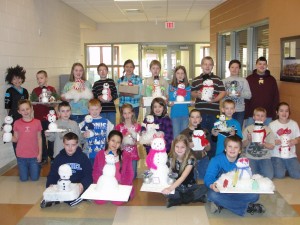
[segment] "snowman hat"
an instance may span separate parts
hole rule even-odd
[[[194,129],[197,130],[202,130],[201,125],[202,124],[198,124],[196,128]]]
[[[255,124],[253,125],[263,126],[264,125],[262,121],[255,121]]]

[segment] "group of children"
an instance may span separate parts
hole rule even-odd
[[[297,159],[295,146],[300,136],[298,124],[289,118],[290,110],[288,103],[280,103],[276,111],[278,119],[265,126],[266,136],[262,144],[253,143],[251,137],[254,128],[253,124],[246,126],[242,133],[244,110],[244,99],[251,99],[251,92],[246,80],[237,78],[240,63],[236,59],[229,63],[229,68],[233,77],[224,82],[217,76],[212,73],[213,61],[211,57],[205,57],[201,63],[203,73],[194,79],[190,86],[184,66],[175,67],[173,79],[169,86],[160,75],[161,65],[159,61],[153,60],[150,65],[151,77],[146,79],[143,86],[141,77],[133,73],[135,67],[132,59],[124,62],[124,74],[116,83],[129,82],[139,87],[139,94],[119,93],[113,80],[107,78],[108,68],[105,64],[101,63],[97,68],[100,80],[95,82],[93,86],[86,80],[83,66],[79,63],[75,63],[71,70],[70,80],[64,87],[63,94],[73,88],[75,82],[81,83],[84,88],[92,89],[94,100],[81,99],[77,102],[62,95],[62,101],[57,108],[57,113],[59,118],[56,122],[58,127],[68,132],[62,133],[44,133],[49,123],[44,118],[50,109],[43,105],[34,105],[34,119],[32,118],[33,110],[26,88],[20,87],[25,80],[25,70],[19,66],[7,70],[6,81],[13,86],[7,90],[5,97],[5,106],[15,120],[13,142],[16,153],[21,181],[35,180],[39,178],[40,163],[48,153],[51,158],[55,158],[46,185],[56,184],[58,178],[57,169],[62,162],[74,165],[79,171],[73,173],[79,173],[70,180],[79,184],[82,193],[92,182],[96,183],[105,164],[105,154],[111,151],[115,155],[116,167],[116,177],[120,184],[132,185],[134,179],[137,175],[138,149],[138,135],[147,129],[137,122],[139,111],[141,96],[150,96],[156,87],[153,83],[157,82],[163,96],[154,98],[147,112],[154,117],[154,123],[158,125],[157,131],[165,132],[166,149],[170,156],[169,164],[170,170],[178,174],[176,181],[161,192],[168,197],[167,207],[196,201],[206,202],[205,195],[208,189],[208,200],[212,202],[214,212],[226,208],[241,216],[248,212],[264,212],[264,207],[256,202],[259,195],[245,194],[245,196],[220,194],[214,183],[222,173],[227,172],[235,168],[235,164],[240,154],[245,154],[250,160],[250,166],[253,173],[257,173],[270,178],[283,178],[287,172],[293,178],[300,179],[300,166]],[[193,146],[192,137],[195,129],[202,129],[210,143],[201,151],[192,151]],[[51,93],[56,93],[55,89],[47,84],[47,73],[41,70],[37,74],[38,87],[32,91],[38,97],[44,87]],[[209,102],[201,100],[203,83],[207,79],[212,79],[214,88],[213,97]],[[226,124],[232,128],[226,135],[214,127],[217,115],[221,112],[226,116]],[[281,141],[279,137],[283,134],[290,135],[289,148],[290,153],[288,158],[282,158],[280,154]],[[265,122],[268,114],[264,107],[255,107],[252,120]],[[178,84],[184,84],[185,93],[184,100],[190,103],[191,97],[195,98],[195,103],[174,104],[179,90]],[[92,118],[93,128],[82,132],[81,129],[88,123],[83,119],[89,114]],[[109,84],[111,92],[108,99],[103,98],[102,90],[105,83]],[[113,101],[119,98],[120,124],[116,124],[116,107]],[[236,96],[230,96],[230,89],[232,83],[239,87]],[[78,162],[78,155],[84,155],[80,149],[83,144],[85,155]],[[204,179],[205,186],[196,184],[197,179]],[[264,84],[264,77],[259,77],[260,82],[259,86]],[[190,105],[195,105],[195,109],[188,110]],[[70,205],[76,204],[82,200],[77,200]],[[171,111],[169,118],[168,114],[168,105]],[[150,146],[145,146],[147,154]],[[104,204],[103,200],[95,203]],[[145,117],[143,124],[148,123]],[[174,189],[176,194],[170,194]],[[118,206],[121,202],[115,202]]]

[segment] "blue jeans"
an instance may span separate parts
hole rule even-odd
[[[234,118],[232,119],[236,119],[240,124],[241,126],[241,130],[243,127],[244,119],[245,111],[241,111],[243,112],[235,112],[232,117]]]
[[[173,138],[175,139],[181,132],[182,131],[188,127],[189,119],[188,117],[178,117],[174,118],[171,118],[173,127]]]
[[[134,175],[134,180],[137,176],[137,166],[138,160],[132,160],[132,164]]]
[[[289,175],[292,178],[296,179],[300,179],[300,164],[297,158],[296,157],[287,159],[280,158],[276,157],[272,157],[271,159],[274,171],[274,178],[278,178],[280,179],[285,177],[286,173],[287,170]]]
[[[36,157],[34,158],[25,158],[17,157],[17,161],[19,172],[19,176],[21,181],[27,181],[29,178],[30,177],[32,181],[36,181],[39,179],[40,175],[40,166],[38,162]]]
[[[205,157],[199,160],[197,160],[197,167],[195,168],[196,170],[196,179],[202,179],[203,181],[207,168],[209,163],[209,159],[208,156]]]
[[[78,124],[82,122],[83,121],[84,121],[86,115],[72,115],[71,114],[70,119],[77,122]]]
[[[274,175],[274,173],[271,159],[249,159],[250,165],[251,171],[252,169],[252,174],[259,174],[265,177],[268,177],[269,179],[273,179]]]
[[[214,126],[214,124],[217,120],[216,115],[211,114],[207,114],[203,113],[202,115],[201,113],[202,118],[201,127],[207,129],[211,134],[212,129]],[[215,156],[216,148],[216,142],[209,140],[211,145],[211,149],[208,153],[208,155],[210,159]]]
[[[207,196],[208,197],[208,201],[213,202],[217,205],[223,207],[240,216],[244,216],[248,207],[249,203],[254,203],[259,200],[259,195],[257,194],[232,194],[222,193],[216,192],[210,189],[209,190]]]
[[[246,127],[255,123],[254,119],[252,118],[254,117],[248,117],[250,118],[246,119],[245,123],[245,127]],[[271,117],[267,117],[264,123],[264,125],[267,125],[268,126],[271,121],[272,123],[272,118]]]
[[[104,113],[100,113],[100,116],[107,119],[115,126],[116,126],[116,113],[114,112],[102,112]]]

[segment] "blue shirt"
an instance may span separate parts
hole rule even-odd
[[[170,118],[182,117],[186,116],[187,117],[189,116],[189,112],[188,108],[189,104],[174,104],[171,109]],[[168,91],[169,101],[176,101],[177,93],[178,88],[171,85],[169,85]],[[185,97],[184,98],[185,101],[190,101],[191,99],[191,86],[187,86],[185,89],[187,93]]]

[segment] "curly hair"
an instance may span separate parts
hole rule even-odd
[[[14,77],[18,77],[22,79],[22,83],[26,82],[25,81],[25,76],[26,70],[22,67],[18,65],[15,67],[10,67],[7,69],[5,81],[10,84],[12,84],[12,81]]]

